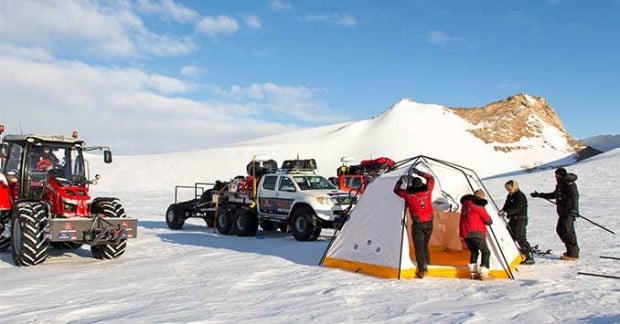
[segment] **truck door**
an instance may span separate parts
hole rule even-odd
[[[277,175],[265,175],[262,181],[259,186],[258,190],[257,197],[258,210],[260,214],[265,214],[272,215],[276,214],[276,185],[278,177]]]
[[[297,190],[293,180],[289,176],[281,175],[279,181],[277,190],[276,203],[276,209],[279,217],[284,219],[288,218],[292,205],[294,201]]]

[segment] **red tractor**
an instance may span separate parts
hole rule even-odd
[[[46,260],[49,246],[64,249],[77,248],[84,244],[89,245],[93,256],[98,259],[111,259],[119,257],[125,252],[127,239],[137,237],[137,219],[127,218],[123,207],[117,198],[107,197],[91,198],[88,187],[97,180],[90,180],[84,153],[93,150],[102,150],[105,163],[111,163],[112,159],[111,151],[106,147],[87,147],[84,141],[77,138],[77,131],[71,137],[60,135],[7,135],[0,139],[0,251],[11,250],[13,262],[19,266],[30,266],[40,264]],[[4,127],[0,127],[1,136]]]
[[[396,164],[392,159],[384,157],[368,160],[362,160],[358,165],[346,165],[352,161],[352,159],[347,157],[342,157],[340,161],[344,164],[337,169],[337,178],[334,179],[339,189],[348,192],[363,193],[367,185],[377,176],[395,169]]]

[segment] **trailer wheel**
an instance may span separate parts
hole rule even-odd
[[[313,240],[313,235],[315,232],[315,225],[311,222],[314,215],[312,209],[306,206],[301,206],[295,210],[291,218],[290,223],[290,227],[293,235],[296,240],[301,241],[308,241]],[[317,236],[314,240],[316,240]]]
[[[91,252],[94,258],[99,259],[112,259],[117,258],[124,254],[126,247],[126,239],[123,239],[118,242],[110,242],[91,246]],[[114,218],[125,218],[126,216],[125,211],[118,199],[98,201],[93,205],[93,209],[97,212],[103,213],[105,217]]]
[[[227,235],[231,235],[233,231],[233,224],[234,220],[233,213],[233,209],[228,206],[219,208],[216,218],[217,218],[216,227],[218,231],[222,234]]]
[[[236,210],[235,215],[234,227],[236,232],[238,236],[252,236],[256,235],[258,228],[258,221],[257,216],[253,210],[246,208],[240,208]]]
[[[278,223],[271,221],[263,221],[260,225],[262,229],[266,232],[272,232],[276,230],[277,230]]]
[[[166,221],[167,225],[170,229],[174,229],[177,230],[182,228],[184,224],[185,220],[182,216],[183,212],[182,208],[177,204],[171,204],[168,208],[166,212]]]
[[[19,266],[31,266],[39,264],[45,261],[48,255],[48,242],[44,235],[44,231],[47,223],[46,209],[44,204],[36,202],[25,202],[17,205],[16,212],[12,220],[11,232],[12,232],[11,250],[14,263]]]

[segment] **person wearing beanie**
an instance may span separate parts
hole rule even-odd
[[[476,190],[473,195],[469,194],[463,196],[460,200],[462,206],[461,210],[459,226],[459,235],[464,241],[470,251],[469,269],[471,274],[472,279],[484,279],[489,278],[490,258],[490,251],[486,242],[487,231],[486,226],[492,225],[492,220],[485,208],[487,202],[485,193],[481,190]],[[478,267],[477,261],[480,254],[481,258],[480,267]]]
[[[534,264],[533,252],[529,243],[526,237],[526,229],[528,222],[528,204],[526,196],[520,189],[516,180],[510,180],[505,183],[505,188],[508,192],[505,203],[499,213],[499,214],[508,218],[508,225],[509,231],[514,240],[519,244],[520,250],[525,257],[521,264]]]
[[[576,183],[577,175],[573,173],[569,173],[565,168],[559,168],[555,170],[556,186],[554,192],[544,193],[540,193],[536,191],[532,192],[531,196],[537,198],[552,199],[556,199],[556,210],[559,217],[556,227],[556,232],[566,247],[566,251],[561,258],[563,260],[576,261],[579,257],[579,249],[574,224],[575,220],[579,215],[579,193]]]
[[[407,224],[409,224],[414,246],[416,258],[416,276],[421,279],[426,275],[430,261],[430,257],[429,244],[433,228],[433,207],[431,195],[435,182],[433,177],[430,173],[426,173],[414,168],[412,172],[426,179],[426,184],[423,183],[421,178],[415,177],[411,179],[407,176],[402,176],[396,183],[393,190],[395,194],[404,199],[410,215]],[[406,189],[401,188],[403,181],[408,183]]]

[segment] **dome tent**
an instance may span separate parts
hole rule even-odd
[[[427,275],[433,277],[469,278],[469,251],[462,248],[458,231],[460,212],[459,198],[480,188],[485,192],[489,202],[485,207],[493,220],[493,225],[488,226],[487,243],[491,251],[490,274],[497,278],[514,278],[513,269],[521,262],[522,257],[517,246],[507,229],[505,221],[498,215],[498,208],[474,170],[453,163],[424,156],[417,156],[397,163],[399,167],[394,171],[381,175],[372,182],[359,200],[348,220],[328,245],[320,264],[326,266],[384,278],[397,279],[415,278],[416,265],[412,240],[405,217],[408,212],[404,200],[394,194],[393,188],[397,180],[404,175],[411,176],[414,167],[432,174],[435,179],[435,187],[432,193],[434,209],[434,226],[430,244],[430,262]]]

